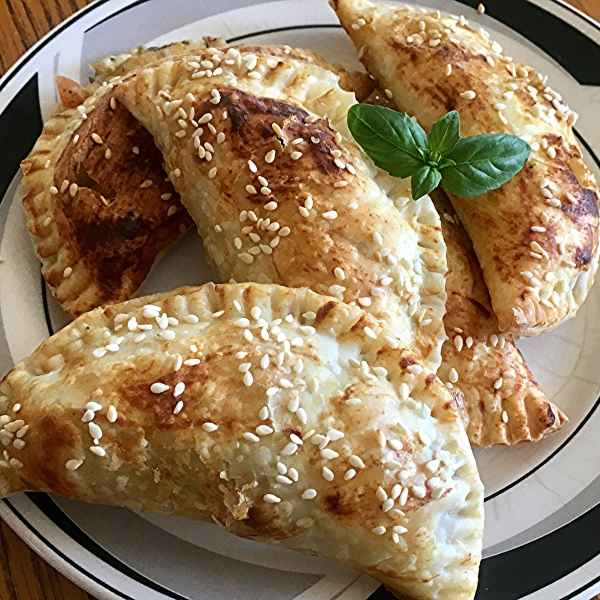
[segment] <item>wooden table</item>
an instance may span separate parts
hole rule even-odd
[[[95,600],[91,596],[77,587],[42,560],[25,545],[4,523],[0,521],[0,600]],[[4,73],[25,51],[51,29],[78,9],[90,4],[91,0],[0,0],[0,76]],[[600,22],[600,0],[567,0],[576,7]],[[600,596],[590,600],[600,600]]]

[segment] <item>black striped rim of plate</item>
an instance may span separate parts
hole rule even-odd
[[[476,600],[516,600],[552,584],[600,555],[600,503],[570,522],[546,535],[510,550],[482,560]],[[559,64],[582,85],[600,86],[600,46],[580,31],[554,14],[526,0],[487,0],[486,13],[530,41]],[[4,196],[19,167],[20,161],[26,157],[42,130],[42,118],[40,112],[37,75],[33,75],[19,90],[0,116],[0,146],[4,150],[0,165],[0,199]],[[74,523],[46,493],[27,493],[27,497],[50,521],[81,546],[111,567],[149,589],[176,600],[189,600],[144,576],[104,549]],[[73,569],[116,596],[125,600],[137,600],[106,583],[65,554],[40,532],[7,498],[4,503],[20,522],[50,550]],[[51,32],[0,81],[0,94],[17,73],[25,69],[29,61],[72,23],[111,0],[99,0],[77,13],[68,21]],[[586,417],[569,438],[546,459],[516,481],[488,497],[486,501],[498,496],[527,478],[549,461],[571,441],[600,405],[599,398]],[[234,42],[265,34],[296,30],[340,28],[332,24],[307,24],[255,31],[227,40]],[[138,0],[95,23],[94,27],[151,0]],[[45,315],[49,333],[53,333],[48,307],[46,286],[42,278],[41,283]],[[599,582],[599,576],[559,600],[570,600]],[[393,600],[393,595],[380,587],[369,600]],[[599,166],[600,161],[580,132],[576,132],[578,139]],[[476,9],[480,0],[457,0],[463,4]],[[554,5],[569,8],[556,0],[547,0]],[[590,24],[600,31],[600,25],[590,20]]]

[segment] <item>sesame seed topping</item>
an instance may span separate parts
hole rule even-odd
[[[327,460],[331,460],[339,457],[339,453],[329,448],[325,448],[320,451],[320,453],[321,457]]]
[[[336,211],[332,210],[324,213],[323,213],[322,217],[328,220],[333,220],[337,218],[338,217],[338,213]]]
[[[268,211],[272,211],[276,209],[278,206],[277,202],[273,201],[271,201],[265,205],[264,208],[264,209]],[[269,189],[267,188],[261,188],[261,192],[264,189]]]
[[[101,429],[96,423],[90,422],[88,424],[90,435],[91,435],[93,439],[98,439],[102,438],[103,433]]]
[[[314,499],[317,495],[317,491],[314,489],[310,488],[306,490],[301,495],[302,499],[309,500]]]
[[[322,475],[325,480],[330,482],[334,480],[334,474],[332,470],[327,467],[323,467],[322,470]]]
[[[77,469],[83,464],[83,460],[77,459],[69,459],[65,464],[65,468],[70,471],[73,471]],[[111,99],[114,100],[114,98]]]
[[[101,137],[96,133],[92,133],[91,138],[94,142],[100,145],[103,144],[103,141]]]
[[[185,388],[185,384],[184,382],[181,382],[177,383],[174,389],[174,394],[173,392],[174,397],[178,397],[179,396],[184,392]]]
[[[261,440],[258,436],[251,432],[246,432],[243,434],[243,438],[247,441],[255,442],[259,442]]]
[[[248,387],[252,386],[253,382],[253,377],[250,371],[246,371],[244,374],[243,378],[243,382],[246,387]]]
[[[366,336],[372,339],[377,339],[377,336],[373,330],[369,327],[364,327],[364,329],[363,330]]]
[[[171,388],[169,386],[159,382],[158,382],[151,385],[150,390],[153,394],[158,394],[162,393],[166,391]]]
[[[416,364],[412,364],[407,367],[407,370],[414,375],[418,375],[422,373],[423,369],[420,365]]]
[[[350,464],[354,467],[360,469],[364,469],[365,467],[363,460],[359,457],[355,455],[351,455],[349,459]]]
[[[267,503],[271,503],[273,504],[281,502],[281,498],[273,494],[267,494],[263,496],[263,500]]]
[[[376,535],[381,535],[385,534],[387,530],[386,527],[382,526],[378,526],[371,529],[371,532],[375,534]]]
[[[505,409],[501,414],[501,418],[504,423],[508,423],[509,417],[508,418],[508,414]]]
[[[424,498],[427,492],[426,493],[426,488],[422,486],[413,486],[412,488],[412,492],[415,497],[420,499]]]
[[[298,449],[298,445],[292,442],[288,442],[281,452],[281,455],[285,456],[289,456],[294,454]]]

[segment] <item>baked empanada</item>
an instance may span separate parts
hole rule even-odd
[[[127,78],[115,88],[122,102],[154,136],[164,155],[170,177],[197,225],[204,242],[207,257],[224,280],[253,281],[304,287],[361,305],[377,318],[385,319],[404,345],[416,351],[435,369],[439,364],[445,335],[442,322],[445,302],[444,279],[446,269],[445,250],[438,216],[430,199],[411,202],[406,183],[380,172],[352,140],[346,126],[346,113],[355,100],[353,94],[341,90],[336,74],[306,62],[229,48],[217,54],[211,49],[197,55],[164,61]]]
[[[420,8],[374,4],[366,0],[332,0],[333,5],[343,26],[358,49],[360,58],[398,109],[415,116],[426,129],[447,112],[456,108],[460,113],[463,137],[484,133],[505,133],[520,136],[531,144],[533,152],[525,168],[510,181],[498,189],[476,198],[449,196],[473,243],[502,331],[527,336],[549,330],[574,314],[585,299],[594,279],[598,264],[598,189],[592,173],[584,163],[572,129],[577,116],[562,101],[561,96],[546,85],[546,79],[529,67],[514,62],[503,54],[499,44],[490,40],[487,32],[470,28],[464,19]]]
[[[0,495],[26,490],[44,490],[76,499],[217,522],[236,535],[338,560],[374,576],[402,598],[467,600],[474,597],[481,550],[483,519],[483,491],[469,444],[451,395],[416,355],[400,346],[393,333],[360,309],[306,290],[254,284],[185,288],[96,310],[84,315],[44,343],[30,358],[16,366],[0,385],[0,440],[6,445],[0,467]]]
[[[501,444],[509,445],[529,441],[536,441],[562,427],[567,421],[566,416],[553,404],[547,400],[528,368],[511,335],[500,333],[497,318],[491,309],[488,292],[469,238],[460,223],[443,191],[437,190],[430,194],[442,219],[442,229],[447,248],[448,276],[446,281],[447,301],[444,323],[448,339],[442,347],[442,363],[437,374],[451,389],[455,387],[463,392],[469,415],[468,433],[471,444],[482,447]]]
[[[23,202],[36,252],[42,263],[42,272],[56,299],[72,317],[102,304],[126,300],[138,289],[159,257],[192,223],[171,183],[165,180],[161,155],[151,136],[115,98],[112,84],[84,88],[65,78],[58,78],[57,83],[63,103],[58,113],[47,122],[29,157],[22,162]]]

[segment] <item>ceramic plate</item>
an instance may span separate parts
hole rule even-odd
[[[53,77],[56,72],[87,83],[91,61],[143,44],[152,45],[209,35],[258,43],[281,43],[313,49],[331,61],[356,65],[354,51],[325,0],[274,0],[257,3],[253,0],[99,0],[73,16],[41,41],[0,81],[0,256],[0,369],[3,374],[68,320],[46,288],[28,236],[18,191],[19,162],[26,156],[57,101]],[[552,332],[518,344],[547,396],[570,416],[570,425],[539,444],[477,452],[477,459],[486,488],[486,530],[478,600],[546,600],[591,599],[600,589],[600,287],[596,285],[577,317]],[[153,600],[359,600],[392,598],[373,579],[331,562],[234,538],[216,526],[173,518],[142,515],[126,510],[73,502],[43,494],[20,494],[0,502],[0,515],[36,551],[61,572],[100,599]],[[474,10],[479,0],[421,0],[416,3],[463,15],[489,30],[510,55],[549,76],[549,82],[580,115],[576,133],[597,178],[600,174],[600,26],[557,0],[488,0],[485,16]],[[191,232],[170,251],[140,292],[163,291],[182,284],[200,284],[213,278],[197,235]]]

